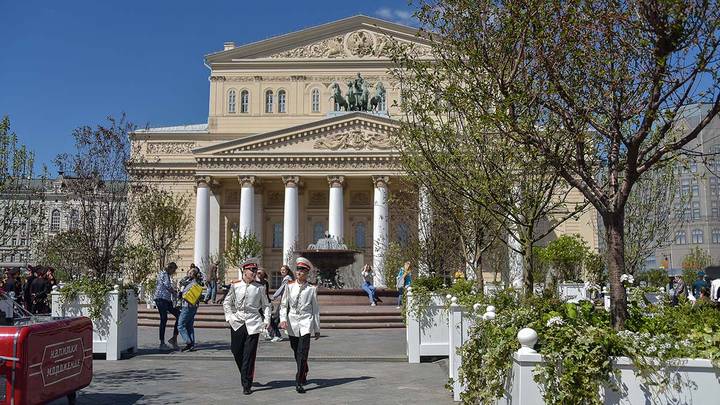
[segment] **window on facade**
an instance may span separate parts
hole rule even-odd
[[[697,162],[691,162],[690,165],[690,171],[693,173],[697,173],[698,167],[698,166]]]
[[[248,113],[249,111],[249,93],[246,89],[241,92],[240,101],[240,112],[243,113]]]
[[[20,257],[20,261],[21,263],[26,261],[26,255],[24,253],[20,253],[19,255]]]
[[[690,193],[690,179],[682,179],[681,182],[681,191],[682,195],[686,196],[687,195]]]
[[[359,223],[355,225],[354,238],[355,244],[358,249],[364,249],[366,246],[366,227],[365,223]]]
[[[695,220],[699,220],[701,217],[701,211],[700,202],[698,201],[693,201],[692,204],[692,219]]]
[[[272,247],[275,248],[282,248],[283,246],[283,225],[280,223],[274,223],[273,226]]]
[[[278,92],[278,112],[281,113],[286,113],[286,93],[283,89]]]
[[[70,214],[69,221],[69,229],[74,230],[78,229],[79,225],[79,214],[77,210],[76,209],[72,209]]]
[[[408,224],[406,223],[401,223],[399,224],[398,225],[398,235],[397,235],[399,243],[401,247],[407,247],[410,241],[410,229]]]
[[[313,243],[317,242],[320,239],[324,237],[324,225],[321,223],[315,223],[313,227]]]
[[[713,218],[720,218],[720,202],[716,201],[711,201],[711,211],[710,216]]]
[[[265,95],[265,112],[268,113],[272,113],[274,108],[273,103],[274,105],[274,97],[273,92],[272,90],[268,90]]]
[[[11,240],[11,246],[16,246],[17,244],[17,239],[16,237],[12,237]]]
[[[720,244],[720,229],[713,229],[711,233],[712,243],[715,244]]]
[[[675,235],[675,244],[682,245],[683,245],[687,244],[686,233],[685,231],[677,231]]]
[[[228,93],[228,112],[231,113],[235,113],[236,111],[236,91],[231,89]]]
[[[703,242],[704,236],[704,232],[700,229],[694,229],[692,232],[692,243],[695,244],[701,244],[705,242]]]
[[[320,111],[320,93],[318,89],[313,89],[311,93],[311,108],[313,113],[321,112]]]
[[[718,181],[718,178],[714,177],[710,177],[709,182],[709,191],[712,197],[718,197],[720,188],[720,185]]]
[[[20,240],[20,245],[22,246],[26,246],[27,244],[27,239],[23,238],[21,239]]]
[[[15,262],[15,254],[11,254],[10,258],[10,262],[14,262],[13,263]]]
[[[56,232],[60,230],[60,211],[56,209],[52,211],[51,216],[51,221],[50,225],[51,231]]]

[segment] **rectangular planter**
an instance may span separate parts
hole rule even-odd
[[[448,370],[449,377],[453,380],[452,386],[453,390],[453,400],[460,401],[460,394],[465,391],[466,387],[460,383],[458,377],[460,368],[462,364],[462,357],[457,354],[457,350],[468,340],[470,330],[475,326],[477,318],[472,312],[454,303],[450,305],[449,314],[449,347]]]
[[[106,301],[107,305],[101,318],[97,320],[92,319],[93,327],[93,353],[104,353],[107,360],[119,360],[123,352],[134,352],[137,347],[137,298],[132,290],[128,291],[127,307],[123,310],[120,306],[119,291],[117,287],[109,293]],[[51,295],[52,299],[52,317],[75,317],[84,316],[89,317],[89,300],[85,295],[69,302],[63,302],[59,289],[54,289]]]
[[[665,392],[658,395],[642,383],[635,375],[630,358],[620,357],[615,360],[615,367],[620,370],[620,377],[617,385],[622,388],[618,393],[607,387],[600,390],[604,404],[623,405],[648,404],[660,405],[683,404],[693,404],[700,405],[717,403],[720,396],[720,384],[718,380],[719,371],[713,367],[710,360],[700,359],[678,359],[666,372],[670,374],[671,381],[678,379],[682,382],[680,388],[667,387]],[[512,375],[508,391],[509,395],[497,402],[502,404],[543,405],[542,388],[534,381],[533,374],[534,367],[542,362],[542,356],[538,354],[524,354],[516,353],[513,357]]]
[[[406,315],[407,319],[406,332],[407,352],[409,363],[419,363],[422,356],[448,356],[449,352],[448,311],[446,307],[444,298],[438,295],[431,297],[430,303],[420,317],[416,316],[413,310],[408,309]],[[411,308],[413,303],[412,290],[410,289],[407,294],[407,307]]]

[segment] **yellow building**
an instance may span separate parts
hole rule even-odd
[[[190,125],[139,130],[133,134],[133,142],[144,161],[135,168],[143,173],[142,181],[155,182],[173,190],[193,194],[195,230],[180,251],[181,265],[188,266],[190,261],[207,264],[208,257],[222,252],[232,233],[254,233],[264,246],[263,265],[272,274],[285,261],[294,248],[304,248],[327,232],[362,251],[366,263],[372,263],[377,275],[382,275],[383,257],[389,241],[406,238],[418,224],[389,216],[388,196],[398,191],[403,173],[398,164],[398,152],[391,147],[390,136],[401,118],[400,111],[391,106],[400,96],[387,71],[393,66],[387,55],[392,40],[414,44],[418,57],[430,57],[429,44],[417,36],[414,28],[364,16],[356,16],[241,46],[226,42],[223,50],[206,56],[205,62],[209,69],[210,100],[207,124]],[[581,234],[596,247],[592,215],[564,225],[566,232]],[[384,286],[384,280],[377,278],[376,285]],[[353,111],[364,106],[371,111]]]

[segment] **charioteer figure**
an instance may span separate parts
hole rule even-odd
[[[223,306],[226,320],[231,326],[231,350],[240,373],[244,395],[250,395],[253,381],[255,361],[260,332],[268,327],[270,320],[270,304],[265,291],[265,286],[255,281],[255,276],[258,269],[258,262],[252,258],[241,265],[243,270],[242,279],[232,284],[223,302]]]
[[[296,379],[296,391],[301,394],[306,392],[303,386],[306,382],[309,369],[308,362],[311,335],[317,340],[320,335],[320,321],[316,287],[308,283],[307,279],[308,273],[313,266],[309,260],[300,256],[296,261],[296,281],[288,283],[281,301],[280,314],[280,328],[287,329],[297,366]]]

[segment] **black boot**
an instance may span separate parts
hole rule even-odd
[[[249,388],[244,388],[243,390],[243,394],[246,395],[250,395],[252,392],[250,388],[248,387]]]
[[[296,384],[296,391],[301,394],[303,394],[307,391],[303,388],[303,386],[298,384],[297,386]]]

